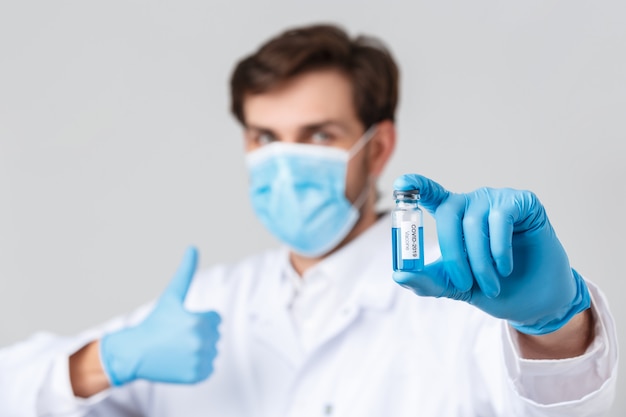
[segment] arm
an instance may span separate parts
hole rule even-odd
[[[606,299],[600,290],[592,282],[586,281],[592,299],[591,308],[576,316],[561,329],[553,333],[542,336],[532,336],[520,333],[510,326],[503,323],[503,351],[505,360],[507,384],[513,389],[510,403],[518,403],[519,410],[513,415],[535,416],[599,416],[607,414],[612,405],[616,390],[618,355],[618,344],[615,324]],[[583,352],[567,351],[568,345],[540,346],[551,350],[539,350],[540,357],[530,357],[524,345],[531,339],[556,338],[560,333],[575,332],[576,322],[583,314],[588,316],[592,324],[590,345]],[[568,354],[566,359],[559,356],[564,353]],[[580,340],[573,334],[571,340]],[[566,337],[560,342],[569,343]]]
[[[110,321],[100,328],[90,330],[73,338],[64,338],[51,335],[36,337],[0,351],[0,416],[9,415],[18,417],[47,416],[119,415],[120,406],[136,415],[133,411],[137,405],[130,386],[119,389],[107,389],[114,386],[119,387],[137,379],[164,382],[193,383],[207,378],[212,373],[212,363],[217,354],[215,346],[219,336],[217,328],[221,319],[215,311],[197,312],[187,311],[183,304],[195,271],[197,255],[194,249],[187,253],[178,272],[156,304],[143,307],[133,314]]]
[[[444,297],[466,302],[492,316],[504,320],[504,347],[509,386],[515,400],[511,405],[520,410],[516,415],[534,416],[595,415],[610,408],[614,396],[617,365],[617,347],[613,320],[600,292],[585,281],[570,265],[568,257],[549,221],[544,208],[533,193],[519,190],[482,188],[468,194],[451,193],[433,181],[418,175],[406,175],[397,179],[394,185],[398,189],[420,188],[421,203],[435,218],[442,257],[419,271],[396,271],[393,275],[398,283],[421,296]],[[596,291],[595,303],[592,309],[590,287]]]
[[[113,331],[126,323],[135,319],[135,314],[112,320],[97,328],[90,329],[83,333],[72,337],[63,337],[48,333],[39,333],[13,345],[8,346],[0,350],[0,416],[31,417],[42,415],[53,416],[81,417],[89,413],[94,416],[111,415],[112,411],[110,405],[117,403],[126,403],[129,398],[125,389],[114,392],[108,390],[87,400],[75,397],[70,382],[70,376],[68,371],[69,357],[106,331]],[[143,308],[136,313],[143,313]]]

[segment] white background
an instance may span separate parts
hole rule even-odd
[[[401,69],[401,101],[398,114],[399,144],[395,155],[379,184],[385,198],[390,197],[391,183],[398,174],[419,171],[454,191],[468,191],[481,186],[525,188],[537,193],[570,256],[572,265],[604,289],[616,318],[622,346],[626,346],[625,273],[626,202],[624,197],[626,116],[626,3],[622,1],[348,1],[127,1],[0,1],[0,346],[8,345],[41,330],[69,335],[131,309],[157,296],[169,280],[188,244],[199,246],[202,266],[235,260],[275,243],[254,218],[248,202],[240,129],[229,113],[228,81],[235,62],[269,37],[293,25],[316,22],[341,23],[351,34],[368,33],[382,38],[395,55]],[[624,415],[626,399],[618,394],[613,415]],[[618,393],[626,390],[621,374]]]

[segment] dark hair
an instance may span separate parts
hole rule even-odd
[[[245,125],[245,117],[243,111],[243,103],[246,95],[263,93],[269,91],[292,78],[309,71],[325,69],[336,69],[344,73],[352,84],[354,95],[353,99],[358,117],[366,128],[376,122],[388,119],[393,121],[398,100],[398,68],[388,49],[378,39],[367,36],[359,36],[353,39],[342,29],[333,25],[312,25],[287,30],[263,44],[256,52],[242,59],[235,68],[231,78],[231,111],[241,123]]]

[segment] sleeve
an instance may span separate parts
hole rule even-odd
[[[530,417],[538,416],[548,417],[602,416],[609,412],[615,395],[618,359],[618,350],[615,324],[606,299],[595,285],[587,281],[592,300],[592,311],[595,321],[595,332],[594,339],[585,353],[578,357],[556,360],[531,360],[521,358],[514,331],[504,322],[503,342],[506,371],[517,409],[515,415]]]
[[[107,390],[87,399],[74,397],[69,376],[69,357],[86,344],[101,337],[105,333],[136,324],[143,320],[153,306],[149,304],[128,315],[121,316],[73,337],[62,337],[49,333],[38,333],[23,341],[0,350],[0,415],[8,417],[62,416],[66,417],[91,416],[136,416],[138,407],[133,398],[132,383],[125,387]]]

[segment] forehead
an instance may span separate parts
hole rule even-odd
[[[243,107],[246,124],[252,126],[261,126],[278,130],[294,128],[328,120],[335,120],[349,122],[359,121],[354,105],[352,84],[344,74],[336,70],[319,70],[305,73],[297,76],[276,88],[264,93],[245,96]]]

